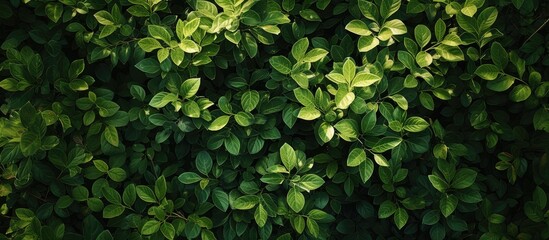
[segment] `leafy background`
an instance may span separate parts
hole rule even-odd
[[[167,1],[163,0],[11,0],[1,2],[0,107],[0,239],[315,239],[549,239],[549,214],[546,193],[549,181],[549,81],[548,1],[536,0],[357,0],[341,1],[319,0],[214,0]]]

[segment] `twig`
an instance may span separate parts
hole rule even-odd
[[[522,45],[521,48],[537,33],[539,31],[549,22],[549,18],[537,29],[536,30],[536,31],[529,36]]]

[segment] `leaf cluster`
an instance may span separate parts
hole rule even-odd
[[[549,174],[549,50],[547,24],[548,1],[534,0],[203,0],[176,1],[158,0],[7,0],[0,3],[0,177],[0,239],[342,239],[549,239]]]

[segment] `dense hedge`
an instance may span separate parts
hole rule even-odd
[[[0,53],[0,239],[244,239],[549,239],[549,214],[546,193],[549,189],[549,62],[548,1],[540,0],[209,0],[5,0],[0,3],[1,48]]]

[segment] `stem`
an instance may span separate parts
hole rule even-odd
[[[521,49],[537,32],[539,31],[549,22],[549,18],[537,29],[525,40],[521,46]]]

